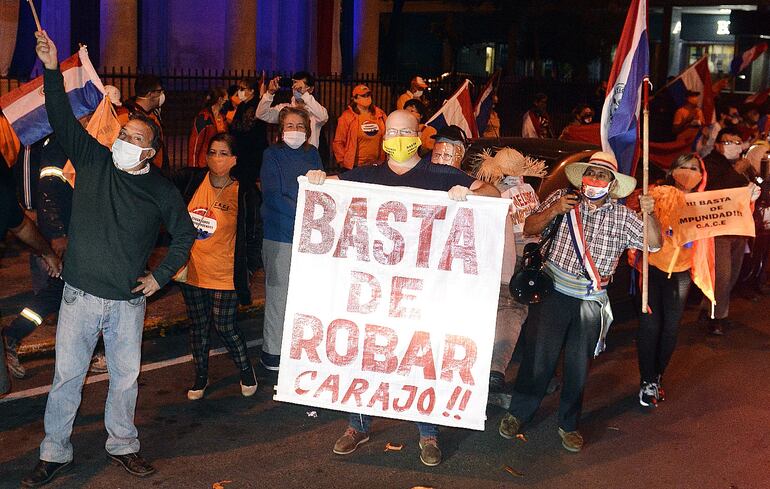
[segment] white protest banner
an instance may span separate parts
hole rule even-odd
[[[300,180],[288,296],[276,400],[348,412],[483,430],[497,308],[504,228],[510,200],[471,196],[465,203],[449,200],[445,192],[327,180],[323,185],[310,185],[304,176]]]
[[[693,241],[710,237],[728,235],[755,236],[755,226],[750,205],[751,190],[748,186],[703,192],[693,192],[686,195],[686,207],[679,209],[678,224],[673,237],[676,244],[680,246]]]
[[[523,233],[524,223],[526,219],[539,204],[537,195],[531,185],[524,183],[522,177],[516,177],[522,181],[522,183],[513,186],[502,192],[501,196],[512,200],[510,217],[511,217],[514,233]]]

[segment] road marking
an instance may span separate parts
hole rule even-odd
[[[38,396],[49,393],[51,386],[47,385],[16,392],[13,392],[0,399],[0,404],[15,400]],[[180,357],[142,365],[139,372],[144,373],[192,361],[192,356],[188,354]],[[109,380],[109,373],[87,376],[84,385],[102,382]],[[227,353],[227,349],[224,347],[210,351],[210,357],[216,356]],[[246,343],[247,348],[261,345],[263,341],[262,337],[261,339],[251,340]]]

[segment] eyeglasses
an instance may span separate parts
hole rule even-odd
[[[729,141],[721,141],[718,143],[726,146],[733,145],[740,145],[743,143],[739,141],[731,141],[727,140]]]
[[[454,159],[456,155],[455,153],[434,153],[432,156],[433,159],[437,160],[450,161]]]
[[[355,97],[359,98],[371,98],[371,93],[367,93],[363,94],[360,94]]]
[[[401,135],[402,136],[417,136],[417,131],[410,129],[398,129],[392,128],[385,131],[385,136],[389,137],[393,137]]]

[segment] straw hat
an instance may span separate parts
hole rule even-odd
[[[635,178],[619,172],[617,162],[614,156],[607,152],[600,151],[593,154],[590,158],[588,162],[577,162],[570,164],[565,167],[565,174],[571,184],[578,189],[582,187],[582,180],[585,170],[589,167],[601,168],[611,172],[617,182],[610,193],[610,197],[617,199],[623,198],[631,194],[635,188],[637,183]]]
[[[492,157],[492,150],[488,148],[473,156],[471,161],[471,165],[475,170],[475,177],[480,180],[493,184],[500,182],[504,177],[509,176],[519,177],[530,176],[542,178],[546,176],[547,172],[544,161],[525,156],[515,149],[508,147],[500,148]]]

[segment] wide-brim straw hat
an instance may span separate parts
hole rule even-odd
[[[588,162],[577,162],[569,164],[565,168],[565,174],[570,183],[579,190],[582,186],[582,180],[585,170],[589,167],[595,167],[604,169],[611,172],[617,182],[610,193],[610,197],[617,199],[626,197],[632,193],[636,187],[637,182],[635,178],[619,172],[617,162],[614,156],[607,152],[600,151],[595,153],[590,157]]]

